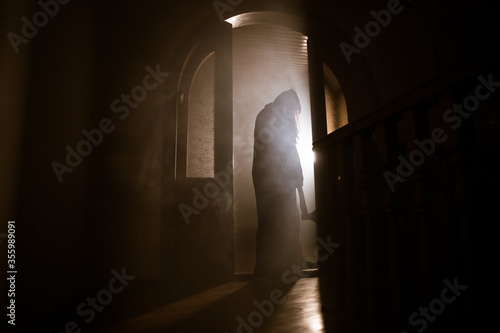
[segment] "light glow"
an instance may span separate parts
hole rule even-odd
[[[273,102],[278,95],[287,90],[292,89],[297,93],[301,106],[301,112],[298,116],[299,134],[297,145],[304,178],[304,191],[308,212],[315,211],[314,180],[314,154],[312,150],[312,135],[307,52],[307,37],[299,32],[278,25],[256,24],[248,24],[248,17],[239,16],[230,20],[234,27],[233,32],[233,126],[234,162],[239,171],[234,177],[235,273],[252,273],[255,261],[255,236],[257,229],[257,218],[254,191],[251,172],[252,166],[255,120],[258,113],[269,103]],[[301,221],[301,237],[304,257],[314,256],[316,224],[311,221]]]

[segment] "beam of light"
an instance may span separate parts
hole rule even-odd
[[[206,309],[227,296],[235,293],[249,284],[251,282],[230,282],[177,301],[158,308],[143,315],[141,315],[117,324],[114,331],[141,332],[145,330],[157,330],[187,319],[200,312]]]

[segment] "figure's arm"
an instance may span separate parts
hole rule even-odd
[[[309,213],[307,207],[303,190],[303,187],[299,187],[297,188],[298,192],[300,201],[301,217],[302,220],[311,220],[315,222],[316,222],[316,211]]]
[[[299,187],[297,188],[299,196],[301,213],[301,218],[303,219],[307,219],[304,217],[307,217],[308,213],[307,206],[305,200],[304,192],[302,187]]]

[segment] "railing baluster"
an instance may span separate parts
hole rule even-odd
[[[363,305],[362,306],[365,293],[364,278],[365,271],[364,268],[364,230],[357,216],[354,188],[355,179],[354,174],[353,147],[351,138],[337,144],[337,162],[340,179],[340,185],[343,219],[345,227],[345,240],[347,292],[346,317],[353,322],[361,315],[366,318]]]
[[[354,151],[356,175],[358,179],[360,203],[362,215],[360,218],[365,231],[366,281],[367,292],[366,296],[368,317],[367,324],[367,332],[373,331],[373,332],[386,330],[385,323],[388,290],[387,259],[387,227],[386,222],[382,218],[383,197],[377,194],[377,190],[375,178],[375,174],[381,174],[375,154],[376,148],[372,139],[372,127],[358,134],[354,135]]]

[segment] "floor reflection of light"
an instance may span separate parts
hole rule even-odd
[[[316,312],[316,314],[305,318],[305,321],[309,327],[311,331],[315,332],[319,332],[324,330],[324,323],[322,314],[321,309],[321,304],[319,296],[319,282],[316,278],[314,281],[314,287],[316,291],[315,296],[311,295],[311,302],[310,304],[312,312]]]
[[[134,318],[125,321],[118,324],[121,330],[127,329],[128,332],[139,332],[146,328],[154,328],[163,327],[185,320],[206,309],[213,305],[227,296],[234,293],[248,285],[251,282],[230,282],[213,288],[160,307],[152,311]],[[120,331],[117,327],[116,331]]]
[[[324,325],[323,318],[321,314],[319,314],[314,316],[306,318],[306,321],[311,331],[315,331],[314,332],[323,330],[324,329]]]

